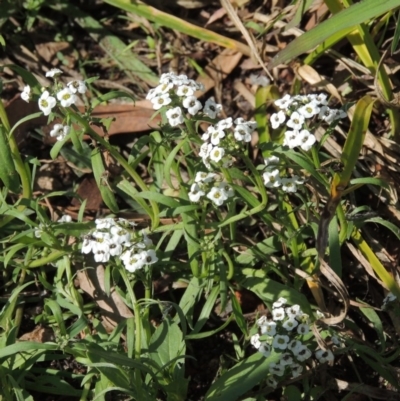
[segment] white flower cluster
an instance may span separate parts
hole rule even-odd
[[[330,124],[336,120],[344,118],[348,115],[342,110],[332,109],[327,106],[327,95],[323,94],[315,95],[317,94],[301,95],[291,96],[288,94],[273,103],[281,110],[271,115],[270,121],[273,129],[279,128],[283,123],[289,128],[284,134],[284,140],[283,144],[292,149],[298,147],[306,151],[310,150],[314,144],[316,140],[315,136],[311,133],[306,121],[315,117]]]
[[[246,121],[242,118],[238,118],[234,121],[230,116],[229,118],[223,119],[214,125],[210,126],[201,138],[204,142],[200,148],[199,156],[201,157],[204,165],[209,169],[211,169],[211,161],[225,167],[231,165],[233,161],[232,153],[236,152],[243,147],[244,144],[250,142],[252,137],[251,135],[256,127],[256,122],[252,121]]]
[[[41,95],[38,101],[39,108],[45,116],[49,116],[53,109],[57,104],[57,100],[62,107],[69,107],[76,103],[77,99],[77,93],[84,94],[87,90],[85,82],[78,80],[74,80],[67,83],[66,87],[61,87],[62,84],[58,81],[54,87],[57,88],[53,94],[49,90],[45,90]],[[61,124],[56,124],[50,133],[50,136],[55,137],[60,141],[64,139],[68,134],[70,130],[70,126],[64,126]],[[32,95],[30,85],[24,87],[20,97],[27,102],[31,101]],[[55,78],[62,74],[61,70],[55,68],[50,70],[46,73],[46,77]]]
[[[278,362],[274,362],[269,365],[269,372],[271,375],[267,380],[268,385],[274,388],[279,384],[276,376],[280,377],[285,376],[296,378],[302,373],[306,361],[312,357],[312,351],[302,342],[303,336],[310,332],[309,316],[302,311],[299,305],[285,307],[287,300],[284,298],[280,298],[273,303],[272,316],[272,321],[263,316],[256,322],[261,334],[257,333],[252,336],[250,341],[253,346],[266,357],[270,356],[273,351],[281,354]],[[333,353],[329,350],[324,350],[320,349],[315,352],[315,357],[320,363],[331,362],[334,358]]]
[[[102,218],[95,220],[96,228],[88,235],[84,237],[82,248],[82,253],[86,254],[93,253],[95,261],[99,263],[108,262],[111,256],[119,256],[128,272],[134,272],[142,268],[146,265],[155,264],[158,260],[155,251],[151,248],[153,244],[151,240],[142,232],[133,236],[134,224],[125,219]]]
[[[195,177],[195,181],[192,185],[188,195],[191,202],[200,202],[201,197],[205,196],[212,201],[215,205],[220,206],[229,198],[233,196],[234,192],[228,183],[224,182],[218,181],[218,175],[214,173],[208,172],[197,172]]]
[[[268,188],[276,188],[281,187],[283,191],[293,193],[297,191],[297,185],[301,185],[305,182],[296,175],[289,177],[281,177],[281,173],[278,167],[280,160],[277,156],[271,156],[264,159],[264,162],[266,166],[265,172],[263,174],[264,185]]]

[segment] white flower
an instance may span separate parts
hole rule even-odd
[[[190,191],[188,194],[189,198],[191,202],[197,202],[199,201],[201,197],[205,195],[205,192],[201,190],[201,189],[197,183],[193,183]]]
[[[333,353],[329,349],[327,350],[320,349],[315,352],[316,359],[317,358],[320,363],[331,362],[335,361],[334,360],[334,356]]]
[[[275,101],[274,104],[283,110],[287,110],[293,101],[290,95],[288,94],[282,98]]]
[[[225,152],[224,148],[223,148],[216,146],[214,147],[213,147],[209,154],[209,158],[213,161],[217,163],[221,160],[225,153]]]
[[[195,182],[202,182],[207,183],[212,182],[214,178],[216,175],[215,173],[199,172],[197,172],[195,178]]]
[[[299,305],[296,304],[289,307],[285,308],[285,311],[288,316],[288,317],[292,318],[296,318],[302,312]]]
[[[269,372],[278,376],[283,376],[285,368],[285,367],[281,365],[274,362],[271,362],[269,366]]]
[[[117,244],[129,244],[130,242],[130,234],[125,228],[118,226],[120,225],[115,225],[110,228],[110,232],[111,236],[113,242]]]
[[[322,106],[319,113],[318,118],[330,124],[331,123],[335,120],[336,112],[328,107],[329,106]]]
[[[225,132],[217,127],[210,127],[213,129],[209,130],[211,142],[213,145],[217,145],[219,144],[221,139],[225,137]]]
[[[218,206],[221,206],[228,197],[226,193],[223,189],[217,187],[213,187],[207,195],[207,199],[208,198],[212,201]]]
[[[191,96],[194,94],[194,90],[191,86],[185,85],[181,85],[177,88],[176,93],[179,96]]]
[[[52,77],[52,78],[56,76],[60,75],[64,72],[63,71],[57,68],[54,68],[46,72],[46,77]]]
[[[63,89],[57,93],[57,98],[60,102],[62,107],[69,107],[76,102],[77,98],[75,94],[71,92],[71,91],[68,87]]]
[[[174,85],[174,84],[170,82],[166,83],[163,83],[159,85],[155,88],[155,92],[157,96],[163,95],[164,94],[168,94],[171,88],[172,89]]]
[[[67,86],[70,91],[75,94],[76,92],[83,94],[87,91],[87,88],[85,82],[80,80],[75,80],[67,83]]]
[[[171,104],[171,99],[168,93],[166,93],[159,96],[153,97],[151,100],[153,107],[154,110],[158,110],[162,107],[168,105],[170,102]]]
[[[148,265],[150,265],[156,263],[158,260],[158,258],[154,249],[147,249],[149,250],[142,251],[140,254],[140,255],[143,259],[145,264]]]
[[[294,378],[299,377],[303,370],[303,366],[297,363],[294,363],[289,366],[292,372],[293,379]]]
[[[115,242],[112,242],[109,247],[109,252],[111,256],[119,256],[122,252],[123,250],[122,245]]]
[[[266,358],[270,356],[271,352],[271,346],[265,342],[263,342],[258,349],[259,352],[263,354]]]
[[[299,145],[303,150],[308,151],[311,149],[316,140],[315,136],[312,134],[307,130],[300,130],[299,134],[297,139],[299,143]]]
[[[176,74],[172,72],[167,72],[169,73],[163,73],[160,78],[159,82],[164,84],[165,83],[172,83],[176,78]]]
[[[273,376],[271,376],[267,378],[266,383],[268,386],[274,389],[277,387],[278,383]]]
[[[109,261],[110,257],[110,253],[111,252],[100,249],[94,251],[94,258],[97,263],[104,263]]]
[[[31,89],[29,85],[26,85],[21,93],[21,97],[24,101],[29,102],[31,99],[32,94],[31,93]]]
[[[323,93],[322,93],[318,95],[317,95],[313,98],[318,104],[325,105],[328,103],[327,99],[327,95]],[[311,96],[310,94],[309,96]]]
[[[294,350],[292,351],[298,361],[302,362],[308,359],[312,356],[312,352],[304,345],[301,345]]]
[[[282,297],[279,298],[279,299],[272,304],[272,308],[274,309],[276,308],[280,308],[287,303],[287,299]]]
[[[294,147],[300,146],[299,137],[299,132],[300,131],[296,130],[291,131],[289,130],[285,132],[284,137],[283,145],[286,146],[287,146],[291,149],[296,148]]]
[[[38,102],[40,110],[44,113],[45,116],[47,116],[51,113],[51,109],[56,105],[56,99],[52,96],[50,96],[50,92],[46,91],[44,92],[43,92]]]
[[[200,147],[199,157],[206,158],[210,155],[211,150],[213,149],[213,145],[210,143],[203,143]]]
[[[58,141],[60,141],[64,140],[67,135],[69,134],[71,127],[67,126],[63,126],[62,124],[55,124],[53,128],[50,132],[50,136],[52,137],[56,137]]]
[[[252,137],[251,136],[251,132],[252,132],[249,126],[244,124],[240,124],[236,126],[234,130],[234,136],[236,140],[244,142],[250,142]]]
[[[259,349],[261,345],[260,339],[259,341],[260,335],[257,333],[255,334],[251,337],[250,342],[256,349]]]
[[[98,230],[109,229],[113,226],[115,225],[115,220],[112,218],[99,218],[95,220],[96,228]]]
[[[232,127],[233,123],[233,121],[231,117],[225,119],[223,119],[218,122],[217,125],[219,129],[228,129]]]
[[[168,119],[169,124],[173,127],[174,127],[184,122],[184,118],[182,114],[182,111],[180,107],[176,107],[172,109],[171,109],[166,112],[166,115]]]
[[[271,321],[272,322],[266,322],[261,325],[260,326],[261,332],[263,335],[266,334],[271,337],[275,336],[276,332],[276,328],[277,324],[276,323]]]
[[[197,100],[197,98],[196,97],[192,95],[193,96],[188,96],[184,99],[182,103],[185,108],[189,110],[187,111],[193,116],[197,114],[200,109],[201,111],[202,106],[201,102]]]
[[[272,128],[275,129],[277,128],[285,121],[286,117],[286,116],[283,110],[281,110],[277,113],[275,113],[271,115],[270,120]]]
[[[309,324],[303,323],[301,323],[297,328],[297,330],[298,334],[303,335],[308,334],[310,330],[310,328]]]
[[[305,117],[296,111],[292,113],[289,120],[287,121],[286,125],[294,130],[300,130],[302,127],[305,119],[303,118]]]
[[[280,308],[274,308],[272,311],[272,317],[274,321],[280,321],[284,319],[285,317],[285,312],[283,307],[278,307]]]
[[[280,365],[285,366],[293,364],[293,356],[289,353],[286,352],[282,354],[280,361]]]
[[[95,242],[92,238],[91,236],[86,236],[83,241],[82,243],[82,247],[81,252],[85,254],[89,254],[92,250],[93,246]]]
[[[293,330],[294,328],[298,326],[298,323],[296,319],[294,318],[288,318],[282,325],[282,327],[289,331]]]
[[[132,250],[126,250],[120,257],[126,269],[130,272],[134,272],[137,270],[141,269],[145,265],[144,254],[140,253],[141,254],[137,254]]]
[[[263,173],[263,177],[264,183],[265,186],[270,188],[275,187],[275,188],[280,186],[281,184],[281,180],[278,168],[273,170],[268,170]]]
[[[203,111],[207,116],[213,119],[222,111],[222,105],[216,103],[213,97],[210,98],[206,100],[203,110]]]
[[[292,340],[288,345],[288,349],[294,353],[295,355],[297,351],[298,353],[299,348],[303,345],[301,341],[297,340]]]
[[[147,101],[148,100],[152,100],[153,98],[157,97],[157,93],[155,88],[151,88],[146,96]]]
[[[297,192],[297,188],[296,181],[292,178],[282,178],[282,189],[284,192],[288,192],[293,193]]]
[[[298,109],[298,112],[306,118],[311,118],[316,115],[319,114],[320,110],[316,102],[311,101],[310,103],[306,104]]]
[[[281,349],[283,350],[287,348],[288,346],[289,341],[289,337],[290,336],[277,334],[274,338],[272,344],[273,348],[277,349]]]
[[[57,222],[62,223],[68,223],[72,221],[72,217],[70,215],[66,214],[61,217],[61,218],[57,220]]]
[[[234,191],[232,187],[227,183],[226,182],[222,182],[219,184],[219,188],[224,191],[226,195],[228,198],[234,196]]]

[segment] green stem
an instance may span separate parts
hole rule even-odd
[[[120,164],[136,183],[142,191],[148,191],[149,189],[140,176],[136,171],[118,151],[107,141],[93,130],[89,125],[87,121],[80,116],[80,115],[76,113],[72,113],[74,118],[78,121],[81,126],[85,128],[85,132],[90,135],[93,139],[99,143],[106,149],[107,149],[114,158]],[[153,230],[158,227],[159,223],[159,209],[157,203],[153,201],[149,201],[153,212],[149,214],[152,221],[152,228]]]
[[[60,250],[59,250],[51,252],[48,256],[33,261],[27,264],[26,268],[35,268],[43,266],[61,258],[62,257],[67,254],[67,253],[68,252]]]

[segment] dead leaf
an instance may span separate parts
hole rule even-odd
[[[47,327],[45,327],[37,326],[33,331],[26,333],[19,338],[19,341],[30,341],[39,343],[43,343],[53,341],[55,339],[53,330]]]

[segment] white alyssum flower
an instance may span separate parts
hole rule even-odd
[[[312,352],[311,351],[308,347],[304,345],[301,345],[292,351],[298,361],[303,362],[308,359],[312,356]]]
[[[282,335],[278,334],[274,336],[273,342],[272,344],[273,348],[278,349],[285,350],[288,346],[290,339],[288,335]]]
[[[206,115],[212,119],[216,118],[216,117],[222,110],[222,105],[216,103],[213,97],[210,98],[206,100],[203,110],[203,111]]]
[[[264,183],[265,186],[271,188],[276,188],[280,186],[281,184],[281,179],[280,174],[278,169],[274,169],[272,170],[268,170],[263,173],[263,177]]]
[[[76,94],[77,92],[81,94],[85,94],[87,90],[87,88],[85,82],[81,80],[74,80],[67,83],[68,90],[69,89],[72,93]]]
[[[46,117],[47,116],[51,113],[52,108],[56,105],[56,100],[53,96],[52,97],[48,91],[44,91],[40,97],[38,102],[39,108],[43,113]]]
[[[285,369],[285,367],[278,363],[272,362],[269,366],[269,372],[278,376],[283,376]]]
[[[262,335],[267,334],[267,335],[272,337],[276,335],[276,331],[277,323],[272,321],[268,321],[259,326],[261,327],[260,328]]]
[[[297,140],[298,140],[299,144],[299,145],[303,150],[308,151],[310,150],[316,141],[316,139],[314,135],[309,132],[309,131],[304,129],[299,132]]]
[[[206,196],[215,204],[218,206],[221,206],[228,198],[226,191],[218,187],[213,187],[207,194]]]
[[[62,107],[70,107],[71,105],[76,103],[77,97],[68,87],[67,87],[57,93],[57,99],[59,100]]]
[[[283,297],[280,297],[279,299],[272,304],[273,309],[278,308],[280,308],[287,303],[287,299]]]
[[[190,114],[194,116],[195,115],[201,110],[202,106],[201,102],[194,96],[187,96],[183,101],[182,103],[185,108],[187,109]]]
[[[183,96],[187,97],[188,96],[192,96],[194,93],[194,89],[192,86],[186,85],[181,85],[177,88],[176,93],[179,96]]]
[[[252,136],[251,135],[252,131],[250,127],[248,125],[242,124],[240,124],[236,126],[234,130],[234,136],[236,140],[247,143],[251,141]]]
[[[214,147],[213,147],[209,154],[209,158],[216,163],[217,163],[221,160],[225,153],[225,149],[221,147],[216,146]]]
[[[294,364],[289,365],[289,369],[290,368],[292,373],[292,377],[294,378],[299,377],[303,370],[303,366],[297,363],[292,363]]]
[[[329,349],[327,350],[320,349],[315,352],[315,355],[317,359],[320,363],[331,362],[335,361],[334,360],[334,356],[333,353]]]
[[[31,89],[29,85],[26,85],[21,93],[21,97],[24,101],[28,102],[30,101],[32,96],[31,91]]]
[[[283,110],[281,110],[277,113],[275,113],[271,115],[270,120],[272,128],[275,129],[279,128],[280,125],[286,120],[286,116]]]
[[[320,110],[319,106],[318,108],[318,103],[314,101],[310,101],[312,102],[306,104],[302,106],[298,109],[298,112],[306,118],[311,118],[319,114]]]
[[[250,338],[250,343],[257,349],[259,349],[261,345],[260,337],[261,336],[257,333]]]
[[[268,386],[274,389],[277,387],[278,383],[276,379],[272,376],[271,376],[267,378],[266,383]]]
[[[46,72],[46,77],[52,77],[50,78],[56,77],[62,74],[63,72],[63,71],[57,68],[53,68]]]
[[[225,134],[224,130],[220,129],[217,127],[209,127],[212,129],[208,130],[210,136],[210,140],[213,145],[219,145],[220,141],[224,138],[226,134]]]
[[[294,130],[299,130],[303,127],[304,119],[305,121],[304,116],[303,116],[296,111],[291,114],[290,118],[286,123],[286,125]]]
[[[296,327],[298,326],[298,323],[296,319],[292,317],[291,317],[286,320],[285,321],[282,325],[282,327],[286,329],[287,331],[291,331]]]
[[[224,182],[220,182],[218,186],[219,189],[223,190],[227,197],[229,198],[233,196],[234,196],[234,191],[233,189],[228,183]]]
[[[265,342],[263,342],[258,349],[258,350],[265,358],[269,357],[271,353],[271,346]]]
[[[57,222],[62,223],[67,223],[72,222],[72,217],[70,215],[66,214],[63,214],[61,218],[57,220]]]
[[[304,335],[309,333],[310,331],[310,325],[306,323],[302,323],[298,325],[297,329],[297,333],[301,335]]]
[[[284,97],[275,101],[274,104],[283,110],[287,110],[293,101],[291,96],[288,94],[287,93]]]
[[[215,173],[205,172],[200,171],[196,173],[195,180],[196,183],[202,182],[206,183],[213,182],[216,175]]]
[[[50,132],[50,136],[52,137],[56,137],[57,140],[60,141],[64,140],[65,138],[69,133],[71,129],[71,127],[69,126],[65,126],[61,124],[55,124],[53,128]]]
[[[284,146],[288,146],[291,149],[296,148],[294,147],[300,146],[299,135],[299,131],[297,130],[289,130],[284,133],[284,139],[283,144]]]
[[[182,110],[179,106],[174,108],[166,111],[166,116],[168,119],[169,124],[173,127],[174,127],[184,122],[184,117],[182,113]]]
[[[271,156],[264,158],[264,164],[269,167],[277,165],[280,161],[279,157],[272,155]]]
[[[303,183],[303,181],[299,180],[297,176],[294,176],[290,178],[282,178],[282,190],[286,192],[294,193],[297,192],[297,185]]]
[[[299,305],[293,305],[284,309],[288,317],[293,318],[295,318],[301,314],[299,313],[302,313],[301,309]]]
[[[138,270],[143,268],[145,265],[145,261],[144,257],[145,255],[140,252],[141,253],[136,253],[134,249],[132,249],[124,252],[120,257],[124,265],[124,266],[128,271],[133,273]]]
[[[172,100],[171,99],[168,93],[166,93],[161,95],[153,97],[151,100],[152,105],[153,103],[153,108],[154,110],[158,110],[162,107],[167,105],[171,103]]]
[[[290,353],[286,352],[282,354],[279,364],[283,366],[287,366],[293,364],[294,362],[293,357]]]
[[[175,85],[171,82],[167,82],[169,83],[162,83],[155,88],[154,87],[156,95],[159,96],[165,94],[169,94],[169,92],[174,86]]]
[[[190,191],[188,194],[190,201],[195,203],[199,202],[200,198],[205,195],[205,192],[203,191],[202,190],[198,184],[199,183],[193,183]]]
[[[217,127],[223,130],[231,128],[233,124],[233,121],[231,117],[228,117],[228,118],[220,120],[217,124]]]

